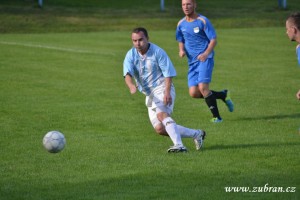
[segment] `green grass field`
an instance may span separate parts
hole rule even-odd
[[[94,32],[90,29],[78,28],[79,32],[75,32],[71,29],[54,31],[56,26],[49,25],[50,34],[42,31],[38,24],[23,32],[16,24],[15,16],[12,11],[4,13],[12,24],[9,28],[1,27],[3,31],[0,37],[0,199],[48,200],[57,199],[65,200],[136,199],[237,199],[262,199],[266,200],[283,199],[296,200],[300,198],[300,166],[299,103],[294,96],[298,90],[300,69],[297,65],[295,50],[296,44],[289,41],[285,33],[284,22],[277,22],[265,27],[260,26],[249,28],[230,28],[226,26],[218,28],[218,45],[216,49],[215,68],[211,87],[216,90],[227,88],[231,91],[236,110],[230,114],[224,104],[219,101],[219,108],[224,120],[223,124],[212,124],[208,121],[211,117],[204,101],[189,98],[186,77],[187,68],[186,59],[179,58],[173,29],[149,29],[150,40],[164,48],[171,58],[177,70],[178,76],[174,79],[177,95],[173,118],[180,124],[188,127],[206,129],[207,135],[203,152],[197,152],[192,141],[187,139],[183,140],[190,152],[183,154],[169,154],[165,151],[171,144],[170,138],[156,135],[149,121],[142,94],[130,95],[122,76],[122,63],[126,52],[131,47],[130,34],[131,27],[115,31],[102,31]],[[42,138],[49,130],[58,130],[65,134],[67,144],[64,150],[57,154],[50,154],[42,147]],[[225,192],[225,186],[257,188],[272,187],[273,192]],[[275,192],[276,186],[285,189],[295,187],[295,192]],[[293,9],[286,11],[278,11],[283,16]],[[209,6],[206,10],[213,10],[213,4]],[[218,25],[218,18],[213,19]],[[120,27],[127,27],[121,23]],[[230,21],[231,16],[225,19]]]

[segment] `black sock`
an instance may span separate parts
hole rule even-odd
[[[227,90],[219,91],[221,92],[213,91],[214,90],[210,91],[213,93],[216,99],[220,99],[224,101],[225,103],[226,93],[227,95]]]
[[[205,98],[206,103],[208,106],[214,118],[216,118],[216,117],[220,119],[221,118],[219,112],[217,105],[216,98],[213,92],[211,92],[210,95],[209,95],[206,97]]]

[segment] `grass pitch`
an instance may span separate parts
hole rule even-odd
[[[150,125],[144,104],[144,98],[142,94],[130,95],[124,83],[122,75],[122,62],[126,52],[131,46],[129,32],[70,33],[52,34],[9,34],[1,36],[0,49],[1,136],[0,189],[1,199],[188,199],[299,199],[299,154],[300,140],[298,131],[299,125],[299,103],[295,97],[295,93],[299,88],[298,69],[294,52],[294,44],[290,43],[286,37],[284,28],[258,28],[256,29],[228,29],[218,30],[219,42],[216,52],[216,66],[211,87],[217,90],[227,88],[231,90],[236,109],[233,113],[229,113],[225,105],[219,101],[220,111],[224,119],[223,124],[213,124],[209,122],[210,114],[203,101],[193,99],[188,96],[186,81],[186,59],[178,59],[174,31],[149,31],[152,41],[160,45],[168,52],[178,71],[178,77],[174,79],[177,90],[177,95],[174,118],[178,123],[189,127],[205,129],[208,134],[203,152],[197,152],[191,140],[183,140],[190,152],[186,154],[169,154],[165,152],[171,143],[169,138],[156,135]],[[42,148],[42,138],[49,130],[58,130],[66,134],[67,146],[60,154],[50,154]],[[226,193],[224,188],[229,186],[246,187],[262,187],[266,185],[273,187],[297,187],[296,193],[274,193],[270,192],[256,193]]]
[[[187,69],[186,59],[178,58],[178,46],[175,40],[174,28],[180,16],[174,8],[163,13],[155,12],[155,8],[139,11],[139,6],[155,5],[149,1],[140,1],[128,10],[124,10],[123,4],[98,5],[93,8],[86,7],[82,1],[72,1],[75,5],[71,6],[69,1],[50,1],[57,4],[47,6],[41,10],[27,5],[32,1],[3,1],[0,7],[0,133],[0,199],[48,200],[57,199],[67,200],[94,199],[231,199],[299,199],[300,171],[299,101],[294,97],[299,88],[299,73],[295,53],[295,43],[289,42],[285,33],[284,19],[291,11],[299,9],[296,0],[288,1],[288,10],[276,9],[277,1],[254,1],[241,5],[242,1],[212,1],[200,3],[200,8],[217,26],[218,44],[216,48],[215,67],[211,88],[215,90],[230,89],[236,110],[230,114],[223,102],[218,103],[224,122],[220,124],[210,124],[211,116],[204,101],[192,99],[188,94],[186,75]],[[177,94],[173,117],[178,124],[193,128],[202,128],[208,133],[203,152],[197,152],[192,141],[183,139],[190,152],[184,154],[169,154],[165,151],[172,144],[169,138],[156,135],[149,121],[144,103],[144,96],[140,94],[130,95],[122,76],[122,63],[126,52],[131,47],[130,30],[137,24],[133,10],[142,17],[141,23],[149,29],[150,40],[166,50],[176,67],[178,75],[174,80]],[[58,130],[65,134],[67,145],[61,153],[51,155],[42,147],[42,138],[49,130]],[[224,187],[248,187],[261,192],[226,192]],[[275,192],[280,187],[287,189],[295,188],[295,192]],[[110,13],[109,6],[113,6],[118,11]],[[96,20],[104,16],[104,20]]]

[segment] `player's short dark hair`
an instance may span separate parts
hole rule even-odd
[[[299,31],[300,29],[300,12],[296,12],[291,14],[290,15],[287,20],[288,20],[294,24],[297,28]]]
[[[138,28],[134,28],[132,31],[132,33],[136,33],[143,32],[146,38],[150,38],[148,37],[148,33],[146,29],[142,27],[136,27]]]

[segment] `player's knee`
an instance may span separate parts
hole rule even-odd
[[[190,93],[190,96],[193,98],[199,98],[200,95],[195,93]]]
[[[161,123],[166,117],[170,116],[165,112],[160,112],[158,113],[157,114],[157,118]]]
[[[161,124],[159,126],[158,124],[155,128],[156,133],[158,133],[160,135],[167,136],[168,135],[166,131],[164,126]]]
[[[208,96],[211,92],[209,89],[209,85],[207,84],[200,84],[198,88],[199,88],[199,91],[203,97],[204,97]]]
[[[189,95],[193,98],[203,98],[203,96],[200,91],[189,91]]]

